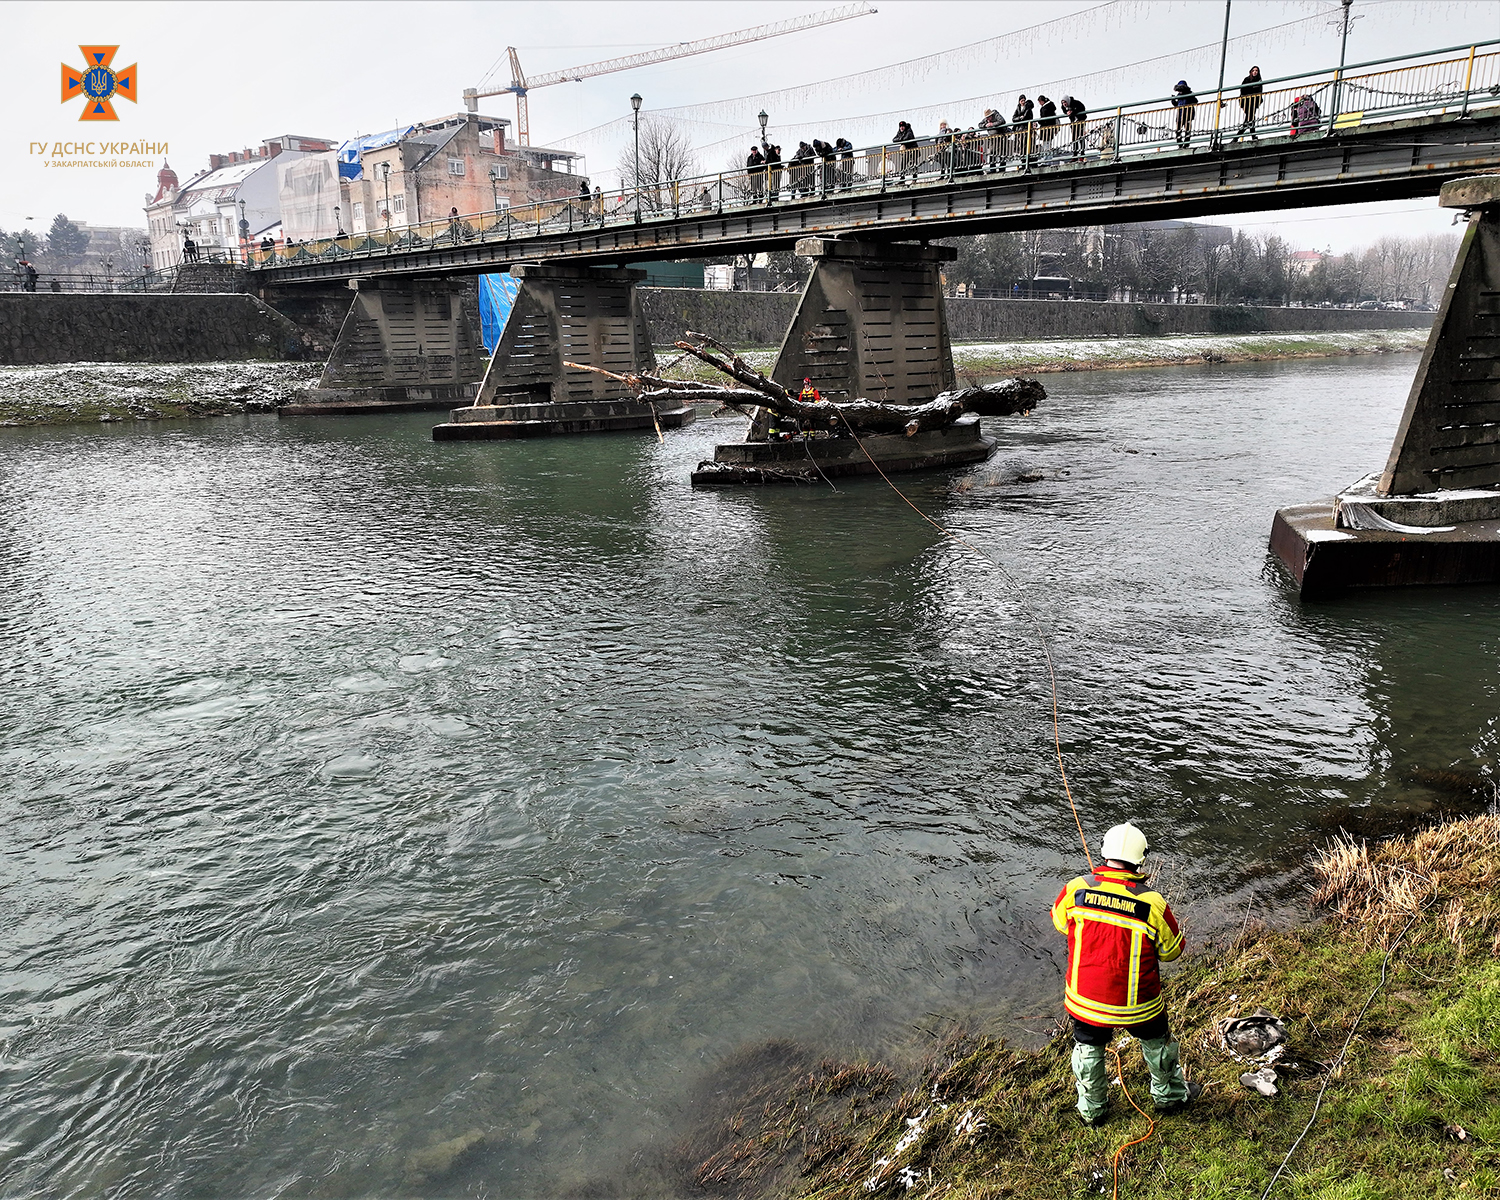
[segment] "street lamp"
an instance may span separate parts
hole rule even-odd
[[[500,212],[498,193],[498,183],[501,177],[499,165],[490,166],[488,174],[492,187],[493,207],[496,215],[498,216]]]
[[[250,230],[246,213],[246,203],[245,199],[239,199],[238,204],[240,212],[239,230],[244,261],[248,266],[249,260],[248,250]]]
[[[641,96],[637,93],[629,97],[633,112],[634,128],[636,201],[635,220],[638,224],[641,219],[641,185],[639,131],[639,113],[643,101]]]
[[[762,144],[765,144],[768,119],[768,114],[762,109],[758,115],[759,124]]]
[[[379,164],[384,186],[385,203],[382,214],[387,233],[389,236],[391,220],[390,210],[389,179],[391,172],[391,165],[389,161],[384,161]]]

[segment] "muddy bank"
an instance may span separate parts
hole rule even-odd
[[[322,372],[322,364],[299,362],[222,362],[189,364],[76,363],[60,365],[0,368],[0,426],[198,417],[272,411],[293,400],[315,384]]]

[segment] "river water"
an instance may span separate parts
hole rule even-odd
[[[431,443],[432,414],[0,430],[0,805],[0,1193],[116,1197],[640,1194],[642,1165],[680,1133],[691,1087],[735,1049],[779,1037],[835,1052],[895,1054],[949,1019],[1024,1039],[1058,1010],[1060,948],[1044,910],[1082,856],[1051,756],[1048,686],[1032,618],[1049,637],[1059,672],[1063,748],[1089,836],[1128,816],[1145,824],[1190,937],[1238,925],[1252,895],[1270,919],[1292,919],[1299,903],[1293,869],[1343,806],[1404,810],[1434,801],[1412,770],[1486,767],[1495,760],[1500,591],[1387,592],[1303,607],[1265,554],[1273,509],[1328,493],[1382,464],[1417,359],[1407,356],[1051,376],[1036,415],[994,423],[1003,447],[983,466],[901,479],[914,500],[996,555],[1016,583],[941,538],[876,479],[817,489],[693,492],[686,474],[740,423],[706,420],[682,432],[487,444]],[[411,1155],[474,1131],[485,1143],[436,1179]]]

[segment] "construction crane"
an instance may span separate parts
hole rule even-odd
[[[868,3],[857,3],[812,14],[694,41],[680,43],[632,55],[546,73],[528,80],[521,66],[516,47],[507,47],[512,77],[511,85],[487,90],[468,88],[462,93],[467,111],[477,112],[480,98],[515,93],[517,109],[517,131],[520,144],[529,146],[528,92],[533,89],[632,69],[776,37],[876,13],[877,9]]]

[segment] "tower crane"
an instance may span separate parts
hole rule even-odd
[[[836,8],[704,39],[679,43],[636,54],[546,73],[527,80],[515,47],[506,47],[513,81],[508,86],[485,90],[469,87],[462,92],[467,111],[476,112],[480,98],[510,93],[515,93],[517,108],[517,131],[520,144],[529,146],[528,94],[529,90],[564,82],[575,81],[710,52],[876,13],[878,9],[867,3],[855,3]]]

